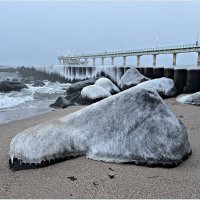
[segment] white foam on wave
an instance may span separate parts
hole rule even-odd
[[[0,93],[0,109],[2,109],[11,108],[22,104],[26,102],[34,100],[33,99],[33,97],[31,96],[24,96],[26,97],[20,96],[10,96],[10,94],[4,94]]]

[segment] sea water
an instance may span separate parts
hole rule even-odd
[[[18,92],[14,91],[6,93],[0,92],[0,124],[6,123],[17,120],[26,118],[32,116],[51,111],[53,109],[52,108],[48,106],[52,103],[54,103],[57,98],[61,95],[65,95],[65,91],[68,86],[69,88],[70,83],[66,83],[62,84],[58,82],[53,82],[55,83],[45,80],[43,81],[45,85],[42,87],[35,87],[31,85],[33,84],[26,84],[28,88],[25,88]],[[0,72],[0,81],[10,79],[8,80],[19,79],[21,78],[20,74],[14,73]]]

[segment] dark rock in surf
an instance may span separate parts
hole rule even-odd
[[[74,105],[77,99],[80,95],[81,93],[79,92],[75,92],[77,93],[74,93],[70,95],[64,96],[66,97],[62,96],[59,96],[55,102],[56,103],[50,104],[50,107],[55,108],[66,108],[71,105]]]
[[[3,81],[1,82],[0,83],[0,92],[8,92],[15,91],[19,91],[24,88],[28,88],[27,87],[24,83],[17,81]]]
[[[43,81],[37,80],[37,82],[36,80],[32,86],[37,87],[42,87],[46,84],[43,83]]]

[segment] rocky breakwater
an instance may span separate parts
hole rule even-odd
[[[19,133],[11,140],[9,153],[10,157],[10,168],[14,170],[41,167],[74,157],[83,155],[91,159],[108,162],[125,163],[131,163],[139,165],[173,167],[179,164],[191,154],[191,149],[186,128],[182,122],[173,114],[157,92],[151,89],[147,89],[140,87],[134,87],[112,96],[86,107],[79,111],[55,120],[29,128]]]

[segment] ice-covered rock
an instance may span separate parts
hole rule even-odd
[[[148,78],[143,75],[135,68],[130,68],[132,69],[128,69],[124,75],[122,76],[119,84],[121,89],[124,90],[134,86],[138,85],[138,84],[148,80],[150,79]]]
[[[99,78],[95,83],[95,85],[100,86],[107,90],[112,94],[116,94],[116,93],[120,92],[119,88],[110,80],[108,78],[102,77],[103,78]]]
[[[173,80],[165,77],[161,78],[159,78],[147,81],[144,82],[137,85],[136,87],[140,87],[153,89],[158,92],[160,96],[165,97],[174,97],[177,93],[177,91],[175,87],[174,82]]]
[[[190,104],[200,106],[200,92],[197,92],[193,94],[181,95],[176,98],[176,99],[179,103]]]
[[[110,96],[111,96],[111,93],[107,90],[100,86],[96,85],[89,85],[91,86],[87,86],[82,89],[81,94],[77,100],[76,99],[76,103],[86,105],[93,103],[94,103]]]
[[[66,90],[67,95],[71,95],[72,94],[80,91],[80,93],[82,89],[87,86],[95,84],[95,83],[97,79],[95,77],[94,79],[90,79],[82,81],[77,82],[69,86]]]
[[[75,92],[77,93],[74,93],[70,95],[64,96],[66,97],[62,96],[59,96],[55,102],[56,103],[50,104],[50,107],[55,108],[66,108],[71,105],[74,105],[76,100],[80,95],[81,93],[79,92]]]
[[[170,110],[159,95],[153,90],[135,87],[107,98],[76,112],[55,120],[29,128],[18,134],[13,138],[10,144],[10,167],[15,170],[23,169],[27,167],[44,166],[57,161],[75,156],[85,155],[87,158],[109,162],[115,162],[119,163],[132,162],[136,164],[149,165],[174,166],[183,161],[191,152],[190,144],[185,126]]]

